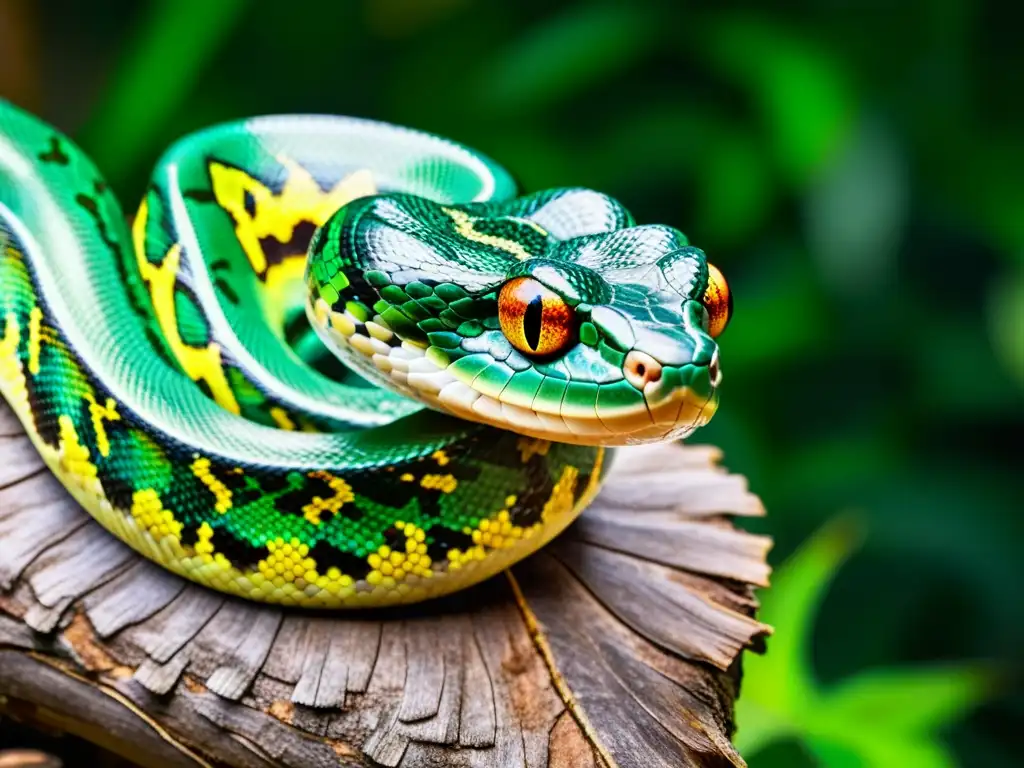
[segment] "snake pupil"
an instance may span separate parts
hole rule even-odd
[[[542,326],[543,300],[542,296],[536,295],[527,305],[524,316],[524,335],[527,343],[532,350],[536,351],[539,346]]]
[[[575,338],[574,310],[556,293],[531,277],[518,277],[510,280],[503,286],[499,295],[499,324],[507,340],[520,352],[529,356],[548,357],[564,350]]]

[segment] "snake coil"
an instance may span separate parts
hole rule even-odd
[[[50,469],[93,517],[143,555],[190,580],[249,599],[313,607],[353,607],[412,602],[458,590],[496,573],[543,545],[573,520],[598,490],[615,446],[683,437],[712,417],[720,376],[716,336],[727,318],[728,290],[700,252],[672,227],[638,226],[618,202],[588,189],[561,189],[516,198],[509,175],[487,158],[439,137],[369,121],[322,117],[265,117],[212,128],[177,142],[162,158],[130,229],[115,198],[92,163],[65,135],[11,105],[0,101],[0,389]]]

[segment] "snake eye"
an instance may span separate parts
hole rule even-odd
[[[572,341],[575,334],[574,310],[557,294],[533,278],[519,277],[508,281],[500,291],[498,302],[499,320],[502,331],[508,340],[516,349],[525,354],[540,357],[552,355],[562,350]]]
[[[730,320],[733,312],[733,304],[731,291],[725,278],[721,271],[712,264],[708,264],[709,276],[708,286],[701,300],[709,316],[708,333],[713,337],[717,337],[724,331]]]

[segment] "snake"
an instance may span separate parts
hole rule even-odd
[[[130,219],[91,160],[65,134],[11,103],[0,102],[0,390],[45,464],[78,503],[113,535],[163,568],[201,585],[246,599],[307,608],[365,608],[426,600],[465,589],[508,568],[561,533],[597,495],[620,446],[679,440],[706,424],[717,408],[721,375],[717,338],[731,317],[731,294],[723,276],[678,229],[638,224],[619,201],[576,186],[520,195],[509,173],[486,156],[440,136],[366,119],[308,115],[262,116],[203,129],[174,143],[157,163],[139,208]]]

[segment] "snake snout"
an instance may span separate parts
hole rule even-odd
[[[662,376],[662,365],[650,355],[633,349],[626,356],[624,363],[624,371],[626,379],[636,388],[643,391],[647,384],[658,382]]]

